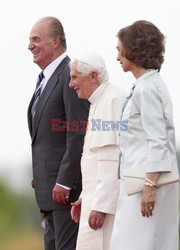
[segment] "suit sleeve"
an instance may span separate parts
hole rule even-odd
[[[65,72],[63,72],[64,82],[63,96],[65,113],[67,125],[66,132],[66,150],[61,163],[58,175],[56,182],[60,184],[64,185],[73,189],[76,188],[77,183],[80,175],[80,162],[84,141],[84,136],[86,131],[85,128],[85,124],[87,121],[89,109],[89,102],[85,100],[78,99],[76,92],[72,89],[69,88],[69,83],[70,79],[69,72],[69,65]],[[76,124],[75,128],[72,124]]]
[[[157,88],[153,82],[149,81],[141,86],[137,91],[138,95],[136,97],[136,102],[140,109],[140,112],[142,125],[146,135],[146,139],[148,143],[147,164],[147,172],[162,172],[171,171],[171,161],[169,151],[167,147],[167,139],[168,141],[167,135],[163,103],[159,92]]]
[[[102,147],[97,150],[97,184],[93,202],[92,209],[98,211],[114,215],[116,211],[117,202],[119,189],[119,179],[117,178],[118,160],[118,146],[116,145],[107,145],[109,146]]]

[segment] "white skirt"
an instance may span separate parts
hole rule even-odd
[[[178,183],[170,184],[157,189],[156,196],[156,203],[154,211],[153,216],[148,218],[142,216],[141,211],[140,203],[142,194],[136,194],[131,196],[127,196],[124,183],[121,179],[120,186],[120,191],[117,210],[114,223],[111,242],[111,250],[178,250],[179,248],[178,244],[179,234],[179,187]]]

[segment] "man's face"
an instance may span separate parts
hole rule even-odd
[[[84,99],[88,99],[91,95],[93,93],[92,76],[93,73],[88,74],[90,75],[84,76],[83,76],[81,72],[78,72],[75,65],[72,65],[71,71],[70,74],[71,79],[69,85],[69,87],[74,89],[76,92],[78,96],[78,98]]]
[[[32,53],[33,55],[33,59],[34,63],[38,64],[38,66],[42,69],[46,68],[54,59],[53,57],[54,55],[54,39],[50,37],[49,37],[48,33],[49,29],[49,22],[47,21],[43,21],[34,25],[30,33],[30,37],[29,38],[30,42],[28,48]]]

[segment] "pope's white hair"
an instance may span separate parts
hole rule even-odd
[[[101,84],[109,81],[109,76],[107,71],[106,68],[95,67],[87,63],[81,61],[77,59],[73,59],[70,63],[70,67],[71,69],[73,65],[76,66],[77,71],[81,73],[82,73],[83,76],[86,76],[93,72],[97,72],[99,81],[100,83]]]

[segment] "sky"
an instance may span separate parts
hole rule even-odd
[[[168,87],[173,103],[174,122],[176,131],[176,135],[177,147],[180,147],[180,120],[179,111],[180,107],[179,84],[179,59],[180,29],[179,0],[153,0],[149,1],[145,0],[128,0],[124,1],[118,0],[54,0],[49,1],[45,0],[6,0],[1,5],[0,11],[1,49],[1,80],[0,115],[1,119],[0,128],[0,177],[2,176],[10,183],[22,189],[22,177],[25,185],[27,185],[26,172],[29,179],[31,175],[31,143],[27,123],[27,108],[35,87],[37,76],[41,70],[33,63],[31,53],[27,50],[29,39],[29,34],[32,27],[39,18],[46,16],[54,16],[60,19],[63,24],[65,30],[68,48],[67,53],[72,58],[79,54],[89,50],[95,50],[104,58],[109,74],[111,83],[117,85],[128,92],[132,84],[135,80],[132,74],[123,72],[120,65],[116,60],[117,53],[116,48],[117,40],[116,35],[119,29],[131,24],[137,20],[143,19],[153,22],[161,31],[166,37],[166,46],[165,61],[162,67],[161,74]]]

